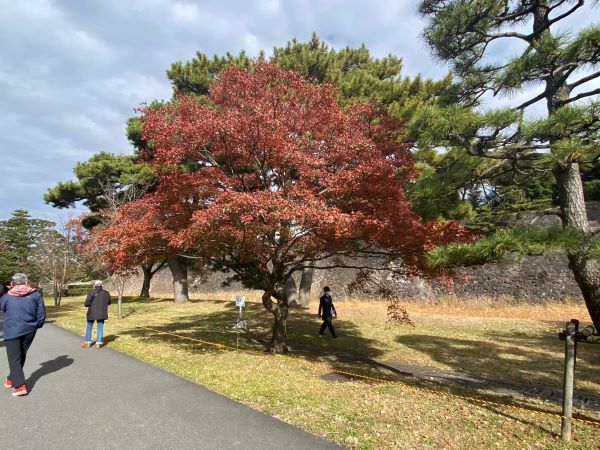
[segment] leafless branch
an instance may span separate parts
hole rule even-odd
[[[561,14],[550,20],[549,19],[548,26],[549,26],[567,17],[584,5],[584,0],[578,0],[577,4],[567,11],[565,13]],[[557,8],[556,7],[560,6],[560,4],[565,3],[562,1],[549,10],[551,11]]]
[[[572,89],[586,82],[594,79],[600,76],[600,71],[597,71],[593,73],[569,84],[568,85],[569,89]]]
[[[600,94],[600,88],[598,88],[591,91],[584,92],[580,94],[565,100],[557,102],[557,104],[562,105],[560,106],[565,105],[571,103],[580,99],[588,97],[593,95]]]
[[[545,98],[547,94],[546,91],[545,91],[527,101],[515,108],[517,110],[522,110],[535,103]]]

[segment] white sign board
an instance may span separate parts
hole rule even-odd
[[[245,296],[236,296],[236,307],[244,307],[245,305],[246,300]]]

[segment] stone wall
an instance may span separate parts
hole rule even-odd
[[[557,254],[546,256],[533,256],[500,264],[489,264],[464,268],[457,271],[462,281],[457,283],[451,288],[438,284],[431,285],[421,279],[397,278],[386,272],[377,273],[377,277],[380,283],[391,289],[400,297],[418,299],[425,299],[443,295],[452,295],[460,298],[487,297],[495,298],[503,297],[532,302],[543,302],[550,299],[560,300],[573,299],[580,299],[581,294],[569,268],[566,256]],[[351,269],[333,269],[331,270],[316,270],[313,280],[312,298],[316,298],[323,286],[330,285],[337,298],[369,297],[369,294],[359,293],[351,294],[347,287],[355,279],[355,271]],[[223,282],[226,278],[225,274],[217,273],[191,277],[190,294],[213,293],[233,294],[247,290],[240,284],[236,282],[229,286],[223,286]],[[153,296],[172,295],[171,277],[168,270],[163,270],[154,277],[151,291]],[[513,223],[534,223],[542,225],[559,224],[558,216],[525,213],[513,218]],[[588,217],[595,228],[600,225],[600,202],[588,202]],[[138,295],[141,284],[141,277],[134,277],[128,283],[126,290],[127,295]],[[300,274],[295,281],[299,283]]]
[[[508,262],[501,264],[489,264],[464,268],[457,271],[460,280],[451,288],[438,283],[432,285],[420,278],[397,278],[387,271],[375,275],[378,281],[395,292],[400,298],[423,299],[431,299],[437,296],[456,296],[460,298],[474,298],[481,297],[496,298],[501,297],[537,303],[552,299],[557,300],[580,299],[579,289],[567,264],[567,258],[563,255],[525,257],[519,261]],[[368,293],[358,292],[350,293],[347,286],[354,280],[355,272],[350,269],[331,269],[329,270],[316,270],[313,280],[312,296],[314,300],[324,285],[330,285],[337,298],[370,298],[375,296]],[[232,296],[241,292],[251,293],[238,282],[224,287],[225,274],[216,274],[206,277],[190,278],[190,295],[199,294],[218,293]],[[163,270],[153,278],[151,292],[153,296],[172,296],[172,279],[168,270]],[[129,280],[126,286],[126,295],[138,295],[141,287],[141,277],[137,276]],[[299,283],[299,274],[295,282]],[[109,283],[106,288],[112,289]]]

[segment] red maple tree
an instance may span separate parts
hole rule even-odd
[[[284,292],[285,283],[295,272],[312,265],[327,267],[345,265],[335,257],[363,256],[364,266],[382,263],[381,256],[402,261],[403,270],[418,274],[424,266],[424,253],[434,246],[468,238],[468,233],[456,223],[424,223],[412,209],[402,186],[417,175],[409,145],[401,142],[402,125],[371,104],[358,103],[344,108],[336,103],[334,86],[315,84],[297,74],[266,63],[259,63],[250,71],[229,67],[204,99],[181,96],[165,107],[143,109],[143,133],[152,148],[151,162],[159,179],[158,190],[122,207],[113,225],[104,232],[109,236],[118,236],[119,247],[113,258],[114,264],[125,264],[141,247],[147,251],[149,242],[213,263],[215,267],[229,270],[249,286],[263,289],[263,306],[275,316],[270,350],[277,352],[286,351],[286,322],[289,308]]]

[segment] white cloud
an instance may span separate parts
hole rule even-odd
[[[174,21],[188,24],[198,21],[200,15],[200,11],[198,6],[194,4],[185,3],[179,2],[175,2],[172,7],[171,11],[171,15]]]
[[[247,52],[252,55],[256,55],[263,47],[259,39],[255,34],[247,32],[243,34],[243,45]]]
[[[129,73],[116,77],[112,77],[102,81],[94,86],[90,84],[89,89],[99,96],[105,96],[124,103],[131,106],[131,108],[137,107],[141,102],[149,102],[155,99],[169,99],[171,96],[171,87],[166,78],[160,80],[152,76],[138,73]]]
[[[259,0],[257,6],[259,11],[263,12],[267,15],[274,15],[280,13],[282,10],[282,4],[281,0]]]
[[[22,206],[38,216],[53,216],[56,212],[43,204],[41,195],[58,181],[71,179],[74,164],[101,150],[123,153],[132,150],[125,136],[126,121],[141,102],[171,98],[171,85],[164,73],[173,62],[190,60],[198,50],[209,55],[244,50],[254,56],[261,48],[268,52],[294,38],[307,41],[313,31],[336,48],[359,45],[364,42],[374,55],[381,57],[391,53],[403,57],[405,74],[413,76],[420,72],[429,77],[442,77],[447,71],[446,66],[434,64],[419,35],[426,22],[416,14],[417,0],[409,2],[330,0],[227,0],[107,0],[97,1],[49,0],[0,0],[0,155],[4,165],[10,169],[17,191],[0,190],[0,218]],[[512,51],[508,46],[498,51]],[[598,18],[598,14],[586,16]]]

